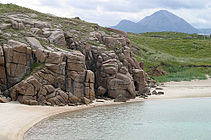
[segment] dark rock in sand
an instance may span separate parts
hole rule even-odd
[[[126,102],[127,100],[128,99],[121,94],[117,96],[114,100],[114,102]]]

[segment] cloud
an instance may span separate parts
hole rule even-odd
[[[97,9],[97,7],[99,7],[104,10],[106,11],[121,12],[137,12],[141,10],[139,9],[145,9],[158,8],[177,9],[185,8],[188,9],[194,9],[205,8],[210,3],[209,0],[199,0],[201,1],[195,0],[146,0],[115,0],[115,2],[112,0],[82,0],[77,2],[74,0],[59,0],[61,1],[53,0],[40,0],[42,4],[46,6],[61,7],[62,4],[60,3],[63,3],[63,5],[69,5],[75,8],[79,9],[83,9],[90,10]]]
[[[193,25],[197,27],[211,27],[211,16],[207,13],[211,13],[211,4],[210,0],[150,0],[107,0],[58,0],[34,0],[36,1],[28,0],[0,0],[1,3],[12,3],[26,7],[46,13],[50,13],[58,16],[67,17],[74,17],[78,16],[87,21],[92,22],[98,23],[104,26],[109,26],[117,24],[120,20],[125,19],[131,20],[135,22],[139,21],[146,16],[148,16],[158,10],[165,9],[170,11],[183,18]]]

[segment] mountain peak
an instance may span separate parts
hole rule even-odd
[[[156,12],[151,15],[152,16],[170,16],[179,18],[179,17],[172,13],[167,10],[160,10]]]
[[[200,32],[183,19],[170,12],[167,10],[160,10],[156,12],[149,16],[148,16],[136,23],[132,22],[128,20],[124,20],[122,21],[117,25],[112,28],[114,28],[122,30],[128,32],[140,33],[147,32],[159,32],[168,31],[177,32],[192,33],[196,33]]]
[[[160,10],[156,12],[154,13],[171,13],[167,10]]]
[[[122,20],[118,23],[121,24],[126,24],[124,23],[128,24],[126,23],[131,23],[132,21],[125,19]]]

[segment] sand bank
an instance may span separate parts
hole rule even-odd
[[[23,138],[24,133],[34,125],[40,121],[53,115],[71,111],[75,111],[94,107],[99,106],[111,105],[120,104],[120,103],[113,102],[113,100],[108,100],[110,101],[100,102],[95,102],[89,105],[84,105],[72,107],[68,106],[62,107],[38,106],[31,106],[20,104],[16,102],[12,102],[3,104],[0,103],[0,130],[1,128],[0,135],[0,140],[22,140]],[[138,98],[130,100],[129,102],[135,102],[156,99],[166,99],[175,98],[198,97],[211,97],[211,79],[207,79],[209,80],[196,80],[188,82],[184,81],[185,82],[171,82],[165,83],[162,87],[165,93],[164,95],[156,95],[151,96],[147,99]]]

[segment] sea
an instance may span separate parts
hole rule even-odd
[[[207,97],[205,98],[189,98],[171,99],[151,100],[133,103],[127,103],[119,105],[96,107],[95,108],[62,114],[49,118],[39,123],[30,129],[24,136],[24,140],[211,140],[211,98]]]

